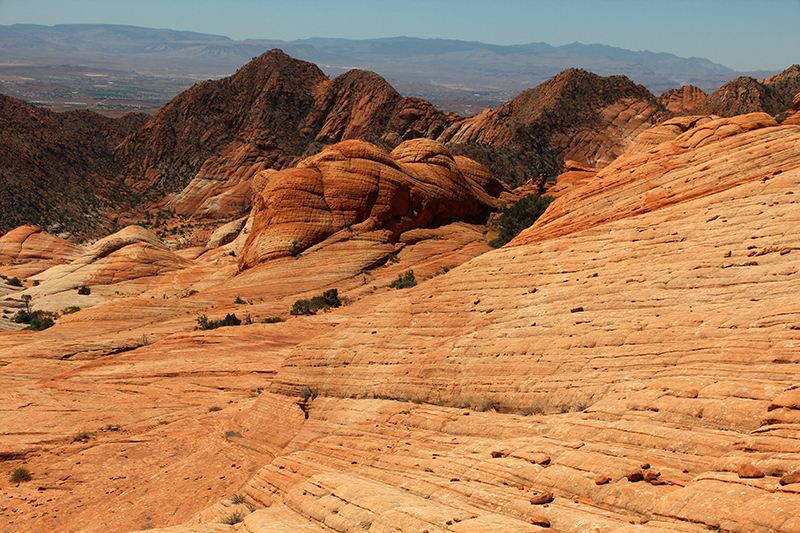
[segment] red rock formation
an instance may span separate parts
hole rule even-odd
[[[705,100],[707,96],[702,90],[697,87],[689,85],[686,85],[677,89],[670,90],[664,93],[658,98],[658,102],[667,108],[667,110],[677,115],[689,115],[693,114],[698,106]]]
[[[518,163],[519,167],[501,171],[500,167],[487,164],[494,173],[512,185],[518,185],[542,173],[555,175],[560,167],[556,161],[569,159],[600,168],[614,160],[637,134],[650,126],[658,110],[658,105],[654,97],[642,86],[637,86],[621,75],[604,78],[581,70],[569,69],[537,87],[524,92],[513,100],[493,110],[456,122],[440,136],[439,140],[455,146],[476,143],[495,149]],[[480,150],[473,149],[464,153],[480,161]]]
[[[166,203],[179,213],[215,217],[242,213],[250,207],[250,187],[253,177],[262,170],[285,168],[308,150],[318,149],[321,144],[350,139],[377,139],[391,132],[398,140],[438,135],[451,120],[427,102],[418,99],[404,98],[377,74],[353,70],[331,81],[314,65],[291,58],[279,50],[274,50],[255,59],[229,78],[199,84],[170,102],[143,128],[124,142],[118,150],[118,158],[133,161],[127,182],[141,191],[151,188],[175,192]]]
[[[765,112],[773,115],[777,115],[789,108],[792,104],[792,98],[800,89],[800,65],[793,65],[777,76],[759,82],[752,78],[746,77],[738,78],[722,86],[696,107],[695,112],[730,117],[741,114],[756,112]]]
[[[375,233],[374,239],[385,243],[396,242],[401,234],[411,229],[424,227],[438,221],[471,217],[497,205],[498,199],[491,194],[504,189],[485,168],[466,158],[452,156],[446,148],[434,141],[419,139],[405,142],[388,154],[372,144],[361,141],[345,141],[327,148],[322,152],[299,163],[297,167],[278,172],[268,171],[259,175],[254,184],[253,228],[241,254],[240,268],[245,269],[274,258],[295,255],[319,243],[338,232]]]

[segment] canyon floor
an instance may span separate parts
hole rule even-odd
[[[25,286],[0,288],[0,417],[0,532],[83,531],[247,532],[598,532],[603,533],[800,532],[800,467],[800,304],[795,296],[800,276],[800,125],[779,125],[763,112],[726,119],[707,117],[682,118],[647,131],[624,154],[600,172],[567,172],[551,190],[559,197],[535,224],[502,249],[489,248],[484,225],[449,221],[404,232],[395,243],[354,225],[301,252],[239,269],[244,244],[241,235],[221,246],[170,250],[148,231],[130,227],[89,249],[77,249],[30,226],[3,236],[1,275],[23,279]],[[42,332],[21,331],[7,319],[24,306],[21,294],[31,295],[34,308],[53,311],[79,307]],[[333,288],[346,300],[344,306],[310,316],[289,316],[293,302]],[[195,329],[199,315],[218,320],[230,312],[253,323],[204,331]],[[388,285],[411,268],[419,285],[401,290]],[[31,471],[31,481],[11,484],[9,475],[20,466]],[[76,287],[90,284],[90,295],[79,295]]]

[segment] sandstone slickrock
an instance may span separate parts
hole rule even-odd
[[[434,141],[420,139],[405,142],[388,154],[377,147],[363,141],[345,141],[327,148],[322,152],[299,163],[296,168],[260,174],[254,185],[253,227],[240,257],[240,268],[245,269],[277,257],[296,255],[335,235],[347,239],[358,234],[376,243],[394,244],[402,233],[448,219],[476,216],[498,204],[498,199],[489,192],[498,193],[506,189],[486,170],[477,163],[461,157],[454,158],[445,147]]]
[[[296,256],[279,257],[240,271],[225,247],[175,252],[187,265],[157,275],[121,281],[105,289],[112,300],[64,317],[49,331],[0,333],[0,388],[3,431],[0,441],[0,514],[9,533],[56,530],[125,531],[180,525],[183,531],[222,530],[229,497],[241,493],[255,508],[236,529],[250,533],[273,531],[405,532],[542,531],[537,521],[563,532],[698,533],[715,529],[746,533],[800,531],[800,490],[778,479],[798,466],[796,391],[800,313],[794,290],[800,275],[798,188],[800,184],[800,127],[780,125],[766,115],[697,122],[665,142],[625,154],[595,176],[567,187],[539,222],[506,247],[488,253],[480,226],[457,222],[408,229],[393,242],[382,234],[345,227]],[[293,300],[336,287],[352,303],[327,314],[193,332],[197,315],[249,314],[256,319],[285,314]],[[365,161],[331,158],[331,163],[360,171],[381,160],[389,170],[410,166],[421,181],[435,184],[462,164],[439,149],[415,149],[413,144]],[[399,291],[384,286],[409,267],[418,273],[419,286]],[[7,474],[24,460],[37,484],[10,485]],[[131,230],[115,242],[161,247],[147,235]],[[651,483],[629,483],[624,474],[648,463]],[[400,262],[364,271],[365,263],[392,252]],[[93,250],[96,261],[125,249],[106,241]],[[742,463],[763,471],[763,478],[739,478]],[[552,492],[552,502],[532,506],[532,496]],[[86,442],[71,439],[80,431],[95,431]]]
[[[705,100],[707,96],[702,90],[697,87],[689,85],[685,85],[677,89],[673,89],[665,92],[658,99],[659,103],[665,106],[667,110],[677,115],[689,115],[694,114],[695,109]]]

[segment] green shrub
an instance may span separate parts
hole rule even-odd
[[[230,502],[235,505],[238,504],[242,504],[246,503],[246,495],[244,494],[235,494],[230,497]]]
[[[20,279],[16,277],[12,277],[7,279],[6,283],[11,286],[18,287],[22,287],[22,283]]]
[[[554,198],[550,196],[546,196],[540,197],[535,194],[531,194],[521,199],[510,207],[502,207],[500,216],[496,219],[495,224],[500,228],[498,237],[489,242],[489,245],[495,248],[499,248],[510,241],[525,229],[531,226],[545,211]]]
[[[279,316],[274,316],[272,317],[268,317],[261,322],[266,323],[276,323],[285,322],[285,319]]]
[[[318,389],[311,389],[308,385],[302,389],[300,394],[302,399],[306,401],[310,399],[313,400],[318,396]]]
[[[213,406],[209,408],[208,407],[208,412],[217,412],[222,410],[222,408],[218,406]]]
[[[315,296],[310,299],[302,299],[295,301],[290,312],[291,315],[314,315],[319,310],[327,310],[333,307],[340,307],[342,302],[338,294],[338,289],[332,289],[324,291],[322,295]]]
[[[38,310],[30,312],[24,310],[20,310],[10,319],[14,322],[28,325],[25,330],[41,331],[54,325],[56,316],[54,313],[46,311]]]
[[[22,482],[30,481],[32,478],[30,471],[25,467],[18,467],[11,473],[9,482],[18,484]]]
[[[244,304],[246,303],[238,294],[233,303],[236,304]]]
[[[396,254],[392,254],[394,253],[388,255],[388,261],[395,263],[397,263],[400,261]]]
[[[245,516],[243,512],[237,511],[228,516],[222,523],[224,524],[233,525],[243,522]]]
[[[400,275],[397,280],[393,281],[389,286],[393,288],[400,289],[412,287],[417,285],[417,282],[413,270],[409,270],[401,274]]]
[[[225,318],[221,320],[209,320],[206,315],[199,316],[196,320],[198,324],[195,328],[195,330],[211,330],[223,327],[241,325],[241,320],[234,314],[227,314]]]
[[[494,404],[492,400],[486,400],[486,401],[482,403],[478,409],[478,411],[479,411],[483,412],[488,411],[494,408]]]
[[[91,293],[91,291],[89,287],[83,286],[78,289],[78,294],[81,295],[90,295]]]
[[[532,406],[524,409],[523,408],[522,414],[525,416],[529,416],[533,414],[542,414],[544,409],[540,406]]]
[[[88,442],[88,441],[94,434],[94,432],[93,432],[84,431],[77,434],[73,435],[72,439],[72,442]]]
[[[290,254],[294,257],[298,255],[299,255],[300,252],[297,247],[298,243],[298,241],[294,240],[291,244],[289,250]]]
[[[54,320],[47,316],[34,316],[31,321],[29,326],[25,328],[25,330],[42,331],[51,327],[55,324]]]
[[[78,306],[72,306],[62,309],[61,314],[64,315],[71,314],[79,311],[82,309]]]

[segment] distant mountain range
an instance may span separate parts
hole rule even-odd
[[[315,63],[330,77],[354,68],[373,71],[384,77],[404,95],[423,97],[437,105],[448,100],[471,99],[495,104],[511,99],[523,90],[537,86],[567,68],[581,68],[603,76],[624,75],[657,95],[686,84],[694,85],[709,93],[742,74],[761,79],[779,73],[775,71],[740,73],[702,58],[682,58],[668,53],[636,52],[599,44],[589,45],[578,43],[556,47],[543,43],[508,46],[451,40],[400,37],[366,40],[315,38],[288,42],[269,40],[236,41],[224,36],[190,32],[116,25],[63,25],[49,26],[16,24],[0,27],[0,51],[3,67],[26,65],[35,66],[76,65],[136,72],[145,75],[192,78],[196,80],[215,79],[229,75],[252,59],[271,49],[279,48],[292,57]]]

